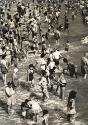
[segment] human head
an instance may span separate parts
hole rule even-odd
[[[67,43],[69,43],[69,40],[67,40]]]
[[[25,99],[25,103],[27,104],[30,100],[29,99]]]
[[[29,66],[29,70],[31,68],[34,68],[33,64],[30,64]]]
[[[73,90],[71,91],[70,91],[69,95],[69,99],[75,99],[76,97],[77,92]]]
[[[10,83],[10,80],[7,84],[7,85],[9,88],[13,87],[13,82],[11,81]]]
[[[6,57],[6,55],[4,53],[2,56],[2,59],[5,59]]]
[[[48,110],[46,109],[44,109],[43,112],[43,116],[47,114],[48,114]]]

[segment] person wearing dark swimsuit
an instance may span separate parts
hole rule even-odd
[[[27,74],[27,80],[29,84],[29,86],[30,84],[32,88],[34,85],[34,69],[33,65],[29,65],[29,68]]]

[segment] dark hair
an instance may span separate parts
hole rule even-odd
[[[46,35],[44,34],[42,34],[42,37]]]
[[[14,64],[14,67],[17,67],[17,64]]]
[[[67,43],[69,43],[69,40],[67,40]]]
[[[12,31],[10,29],[9,34],[12,34]]]
[[[1,21],[1,25],[5,22]]]
[[[64,63],[68,63],[68,61],[65,57],[63,60]]]
[[[55,28],[58,30],[59,30],[59,27]]]
[[[6,24],[5,22],[5,26],[8,26],[7,22]]]
[[[46,76],[46,71],[42,71],[42,76]]]
[[[16,87],[16,86],[13,80],[12,79],[11,84],[13,89],[17,88]]]
[[[10,9],[7,10],[10,11]]]
[[[9,87],[11,86],[14,90],[15,86],[15,85],[13,81],[14,80],[10,81],[7,83],[8,88]]]
[[[43,53],[41,53],[41,58],[44,58],[45,54]]]
[[[44,109],[43,112],[43,116],[47,114],[48,114],[48,110],[46,109]]]
[[[25,103],[29,102],[30,100],[29,99],[25,99]]]
[[[2,46],[2,51],[5,50],[5,46]]]
[[[34,66],[35,65],[31,64],[29,66],[30,69],[31,67],[34,68]]]
[[[13,20],[14,19],[10,19],[11,23]]]
[[[73,90],[71,91],[70,91],[68,99],[75,99],[76,97],[77,92]]]
[[[2,59],[5,59],[6,55],[5,53],[3,56],[2,54]]]
[[[7,84],[7,86],[10,86],[11,85],[10,80]]]
[[[53,51],[53,50],[51,50],[50,52],[52,55]]]

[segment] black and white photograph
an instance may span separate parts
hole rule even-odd
[[[0,0],[0,125],[88,125],[88,0]]]

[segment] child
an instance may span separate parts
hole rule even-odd
[[[65,45],[65,51],[67,51],[68,53],[69,49],[69,45],[70,47],[69,41],[68,39]]]
[[[29,100],[27,98],[25,101],[21,103],[21,106],[22,118],[25,120],[27,113],[27,111],[29,108],[28,104]]]
[[[29,68],[27,72],[27,80],[28,82],[31,86],[32,88],[34,85],[34,67],[32,63],[31,65],[30,63]]]
[[[74,123],[75,121],[75,116],[76,112],[75,107],[75,100],[77,92],[73,90],[69,93],[69,94],[67,108],[67,115],[68,113],[67,117],[67,121],[71,122],[69,123]]]

